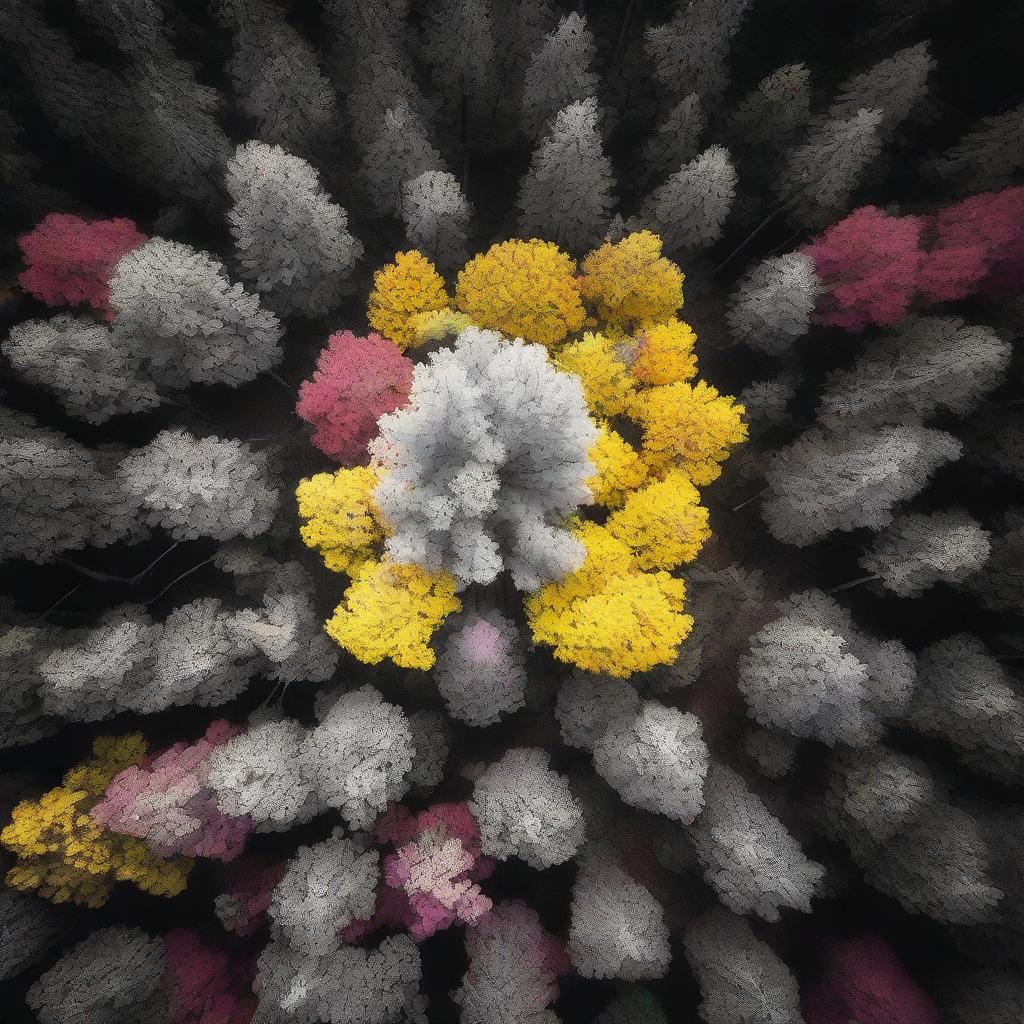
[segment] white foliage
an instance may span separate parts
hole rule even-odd
[[[756,435],[786,424],[790,418],[788,405],[796,395],[796,380],[788,374],[780,374],[777,378],[766,380],[754,381],[741,391],[738,400],[744,409],[744,418],[752,435]]]
[[[547,753],[537,748],[513,748],[486,769],[476,782],[470,808],[480,826],[483,853],[501,860],[516,855],[532,867],[540,869],[561,863],[573,856],[583,842],[584,830],[581,807],[571,793],[567,781],[549,767]]]
[[[140,354],[111,330],[90,320],[59,315],[47,320],[28,320],[13,326],[2,348],[16,372],[31,384],[42,387],[54,393],[66,411],[91,423],[101,423],[116,415],[145,411],[159,406],[161,398],[142,370]]]
[[[653,134],[645,141],[642,152],[642,173],[648,176],[669,171],[695,158],[701,150],[700,143],[706,128],[706,120],[699,97],[695,94],[690,94],[675,104],[658,124]]]
[[[523,130],[531,139],[538,136],[552,118],[569,105],[597,95],[599,77],[592,68],[596,53],[593,35],[587,27],[586,19],[575,11],[561,18],[557,28],[548,35],[532,57],[524,78],[521,119]]]
[[[197,438],[183,429],[161,431],[148,445],[132,451],[121,463],[117,476],[124,491],[142,504],[145,518],[151,525],[162,527],[176,539],[185,540],[205,536],[226,540],[239,535],[253,537],[269,528],[278,508],[278,491],[270,484],[268,460],[265,455],[241,441],[213,437]]]
[[[951,979],[950,999],[942,1004],[945,1018],[951,1024],[989,1024],[996,1021],[1012,1021],[1024,1019],[1024,978],[1017,972],[997,971],[987,967],[974,967],[964,974]]]
[[[530,167],[520,182],[517,204],[520,211],[519,232],[522,237],[543,237],[572,252],[581,252],[598,244],[605,234],[614,200],[611,193],[614,182],[611,163],[605,154],[598,122],[599,114],[596,100],[592,97],[568,105],[560,110],[534,151]]]
[[[169,1012],[162,986],[164,971],[164,950],[162,941],[136,928],[114,926],[95,931],[71,949],[33,984],[26,995],[26,1003],[36,1012],[39,1024],[121,1024],[128,1019],[134,1024],[164,1024]]]
[[[729,113],[724,129],[731,143],[737,147],[767,146],[775,150],[781,149],[795,133],[807,125],[810,119],[810,101],[809,72],[805,64],[784,65],[767,76],[741,101]]]
[[[996,519],[996,532],[990,537],[991,551],[985,570],[967,580],[967,587],[986,609],[1002,612],[1017,612],[1024,604],[1024,508],[1011,508]]]
[[[592,750],[595,769],[630,805],[688,823],[699,813],[703,805],[703,784],[708,768],[708,751],[703,739],[700,720],[694,715],[649,700],[643,702],[634,718],[614,717]]]
[[[899,51],[863,72],[853,76],[840,86],[828,112],[830,118],[841,120],[854,117],[861,110],[880,110],[883,115],[882,125],[888,130],[894,129],[910,115],[926,95],[928,74],[935,69],[936,64],[929,51],[929,45],[926,41]]]
[[[644,201],[641,216],[663,239],[666,251],[697,250],[708,247],[720,238],[736,193],[737,177],[729,152],[721,146],[712,146],[676,171]]]
[[[1002,114],[983,118],[938,159],[932,162],[931,168],[939,177],[955,182],[968,193],[995,190],[1014,184],[1015,174],[1024,164],[1024,103]]]
[[[765,473],[769,491],[761,512],[772,534],[781,541],[803,547],[821,540],[834,530],[850,530],[866,526],[878,530],[892,523],[894,507],[918,494],[937,468],[960,457],[961,444],[947,432],[909,426],[848,427],[830,432],[817,427],[804,431],[793,443],[774,454]]]
[[[45,952],[59,942],[64,924],[64,917],[59,909],[43,899],[5,887],[0,893],[0,980],[5,980],[17,974],[42,957]]]
[[[663,977],[667,973],[671,960],[668,929],[661,906],[648,890],[634,880],[618,865],[609,850],[599,849],[587,855],[579,870],[573,888],[569,937],[567,950],[580,975],[586,978],[617,978],[625,980],[639,980]]]
[[[768,944],[757,939],[746,920],[718,906],[690,921],[683,940],[687,959],[698,978],[702,995],[699,1013],[705,1024],[804,1024],[800,1008],[800,995],[796,978]]]
[[[412,735],[408,721],[401,708],[386,702],[372,686],[367,685],[341,696],[324,714],[319,725],[311,731],[305,744],[305,756],[319,773],[319,788],[325,804],[338,810],[352,828],[367,829],[389,802],[400,800],[408,788],[406,777],[412,767]]]
[[[709,769],[704,789],[705,809],[697,819],[690,833],[704,872],[704,877],[726,907],[739,914],[754,914],[768,921],[778,921],[783,907],[810,913],[810,903],[824,875],[824,868],[806,857],[798,843],[749,788],[738,774],[725,766],[713,764]]]
[[[983,567],[991,552],[990,535],[971,516],[961,509],[951,509],[928,514],[908,513],[898,516],[888,528],[876,537],[871,547],[858,561],[867,572],[878,575],[884,585],[901,597],[914,597],[938,582],[957,584],[976,573]]]
[[[466,258],[466,238],[473,210],[455,176],[445,171],[429,170],[403,183],[401,209],[407,239],[412,247],[428,256],[434,263],[443,269],[452,268]]]
[[[586,481],[594,473],[587,454],[598,433],[588,414],[579,378],[555,370],[542,346],[504,340],[497,332],[468,328],[460,334],[453,349],[438,350],[415,368],[408,407],[379,418],[380,435],[370,447],[385,470],[373,496],[392,531],[385,548],[397,562],[416,563],[432,571],[447,569],[463,584],[492,582],[503,568],[510,571],[518,589],[531,591],[580,567],[584,557],[582,546],[560,523],[580,505],[591,500]]]
[[[113,329],[141,354],[155,382],[168,387],[183,387],[192,382],[237,385],[251,381],[278,363],[282,354],[279,342],[283,330],[274,314],[261,308],[259,297],[230,282],[220,261],[185,245],[155,237],[121,258],[110,282],[110,302],[115,311]]]
[[[521,639],[514,623],[499,612],[493,610],[482,614],[462,614],[451,623],[451,631],[432,673],[451,716],[470,725],[481,727],[493,724],[500,718],[524,707],[527,677]]]
[[[281,315],[323,316],[335,309],[345,292],[351,290],[349,279],[364,250],[362,244],[349,232],[347,211],[331,201],[321,187],[317,171],[305,161],[284,151],[281,147],[253,141],[238,147],[226,167],[225,185],[234,203],[227,215],[235,241],[235,253],[243,275]]]
[[[745,731],[742,742],[744,754],[755,763],[759,772],[770,779],[777,780],[787,775],[794,765],[796,758],[796,740],[788,734],[774,730],[758,727],[750,727]]]
[[[796,339],[806,334],[822,286],[817,276],[813,259],[805,253],[793,252],[764,260],[754,265],[739,282],[731,297],[727,315],[729,327],[733,337],[754,349],[770,355],[782,355],[790,349]]]
[[[269,909],[271,919],[292,948],[313,956],[327,956],[341,944],[337,933],[355,921],[368,919],[374,913],[379,873],[377,851],[370,849],[366,837],[346,838],[342,829],[338,829],[327,839],[314,845],[299,847],[274,892]]]
[[[987,393],[1003,382],[1013,347],[991,328],[966,324],[961,318],[915,317],[897,331],[868,343],[852,368],[831,372],[819,410],[819,418],[851,418],[859,422],[894,422],[906,416],[933,417],[940,409],[962,416],[976,408]]]
[[[563,741],[568,745],[590,750],[599,742],[610,725],[618,719],[634,720],[640,708],[641,699],[634,686],[625,679],[576,671],[559,688],[555,710]]]

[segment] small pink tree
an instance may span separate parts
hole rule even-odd
[[[286,871],[287,861],[268,862],[258,858],[246,856],[235,862],[226,881],[224,891],[216,897],[215,906],[216,914],[226,930],[242,937],[253,936],[264,924],[274,891]]]
[[[877,936],[827,942],[823,975],[806,996],[804,1009],[807,1024],[849,1024],[852,1020],[862,1024],[940,1024],[939,1014],[933,1001],[909,976],[889,945]]]
[[[904,319],[915,296],[924,255],[920,245],[923,222],[919,217],[892,217],[876,207],[868,206],[857,209],[802,249],[812,257],[824,288],[813,316],[815,322],[857,333],[870,324],[892,326]]]
[[[117,264],[123,256],[145,243],[149,237],[139,231],[133,221],[123,218],[89,221],[70,214],[50,213],[34,229],[17,238],[27,267],[19,276],[19,282],[24,290],[50,306],[88,304],[109,321],[115,313],[109,303],[109,284]]]
[[[213,792],[208,786],[208,758],[216,747],[226,742],[242,730],[224,721],[214,721],[200,740],[193,744],[177,743],[155,757],[123,770],[112,779],[103,797],[90,813],[97,823],[113,831],[143,839],[155,851],[165,856],[180,854],[230,861],[242,851],[251,825],[249,817],[232,817],[221,813]]]
[[[256,957],[252,955],[237,959],[205,942],[196,932],[176,928],[165,935],[165,969],[172,1024],[249,1024],[255,1013],[257,1002],[251,986],[256,973]]]
[[[404,807],[394,804],[382,814],[374,826],[374,836],[380,844],[392,844],[396,849],[384,857],[376,907],[373,917],[366,921],[354,923],[342,933],[345,941],[351,942],[379,927],[405,928],[417,942],[457,923],[476,924],[491,907],[491,902],[482,892],[477,882],[488,876],[493,869],[493,862],[482,855],[479,828],[466,803],[441,803],[414,815]]]
[[[375,333],[360,337],[347,330],[330,335],[327,346],[320,352],[312,379],[302,382],[296,412],[301,418],[316,428],[311,441],[325,454],[343,463],[353,464],[364,461],[368,444],[377,434],[377,420],[381,416],[407,404],[414,366],[392,342]]]

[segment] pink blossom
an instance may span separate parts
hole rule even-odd
[[[923,224],[919,217],[892,217],[876,207],[868,206],[856,210],[803,248],[814,260],[818,276],[825,288],[813,316],[816,322],[858,333],[869,324],[892,326],[905,318],[916,293],[918,276],[925,257],[919,245]]]
[[[380,927],[405,928],[417,942],[457,923],[475,924],[491,909],[491,902],[476,883],[491,874],[493,862],[482,855],[479,829],[465,802],[436,804],[415,816],[402,806],[392,805],[381,815],[374,827],[375,838],[382,844],[393,844],[397,849],[384,857],[375,913],[370,920],[353,924],[342,933],[344,940],[350,942]]]
[[[805,997],[805,1015],[807,1024],[849,1024],[852,1020],[862,1024],[939,1024],[939,1014],[931,999],[909,976],[889,946],[880,938],[866,937],[827,943],[823,976]]]
[[[255,955],[234,959],[225,951],[209,945],[191,930],[175,929],[165,935],[166,978],[173,1024],[250,1024],[256,1009],[256,1000],[252,993],[252,984],[256,971]]]
[[[148,237],[138,231],[134,222],[124,218],[90,221],[68,214],[50,213],[32,230],[17,238],[27,266],[18,278],[23,289],[50,306],[87,303],[109,321],[115,313],[109,303],[109,284],[117,264],[122,257],[147,241]]]
[[[414,366],[392,342],[375,333],[360,338],[348,330],[331,335],[319,356],[313,378],[302,383],[296,413],[316,428],[311,441],[324,453],[340,462],[353,464],[364,460],[368,444],[377,434],[377,419],[407,404]]]
[[[90,813],[97,823],[113,831],[143,839],[155,851],[166,856],[181,854],[230,861],[242,851],[251,825],[249,817],[232,817],[221,813],[212,790],[207,786],[208,774],[207,760],[214,749],[239,732],[238,728],[222,720],[211,724],[203,738],[193,744],[177,743],[155,757],[125,769],[111,780],[103,797]]]
[[[245,857],[235,863],[227,879],[224,892],[217,897],[215,906],[217,915],[225,929],[243,937],[254,935],[262,926],[275,889],[286,871],[287,865],[285,861],[269,863],[254,857]]]

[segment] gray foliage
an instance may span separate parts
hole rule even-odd
[[[414,248],[422,252],[444,271],[449,271],[465,259],[467,234],[474,211],[453,174],[443,171],[427,171],[403,183],[401,210],[407,239]]]
[[[957,184],[966,193],[999,189],[1015,183],[1015,174],[1024,164],[1024,103],[1001,114],[983,118],[966,133],[948,150],[929,164],[928,169],[937,176]]]
[[[730,331],[735,339],[769,355],[781,355],[790,349],[796,339],[806,334],[822,286],[817,276],[813,259],[805,253],[794,252],[767,259],[754,265],[739,282],[731,297],[727,315]]]
[[[699,97],[695,94],[690,94],[675,104],[659,122],[651,136],[645,141],[642,152],[642,174],[648,177],[666,173],[694,159],[701,150],[700,144],[706,128],[706,120]]]
[[[730,112],[723,129],[731,144],[738,148],[755,147],[770,147],[778,152],[810,121],[810,99],[809,72],[805,64],[783,65],[767,76],[741,101]]]

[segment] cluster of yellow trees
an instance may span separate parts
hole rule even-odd
[[[597,248],[578,264],[553,243],[536,240],[508,240],[471,259],[457,275],[453,295],[431,262],[418,252],[401,253],[377,273],[367,309],[370,326],[405,351],[474,325],[545,346],[558,369],[578,376],[600,435],[589,455],[597,471],[590,483],[595,516],[586,508],[569,524],[587,549],[583,567],[523,598],[534,639],[551,647],[557,659],[593,671],[625,676],[673,661],[693,622],[684,612],[685,584],[670,572],[693,559],[711,533],[697,488],[716,479],[731,447],[746,438],[741,406],[696,377],[695,332],[676,316],[683,303],[683,272],[662,254],[661,239],[646,230]],[[428,669],[435,661],[429,638],[448,615],[460,609],[454,577],[397,564],[381,554],[388,527],[371,500],[379,471],[372,465],[317,475],[300,483],[297,491],[304,543],[320,551],[328,568],[349,575],[352,581],[326,630],[344,647],[368,664],[390,658],[399,666]]]

